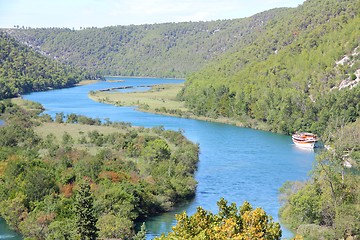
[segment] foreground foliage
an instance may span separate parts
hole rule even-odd
[[[189,217],[185,212],[177,216],[177,225],[173,227],[173,232],[170,232],[167,236],[163,235],[156,239],[160,240],[173,239],[216,239],[220,240],[231,239],[247,239],[270,240],[281,239],[281,232],[280,225],[272,220],[272,217],[267,215],[263,209],[259,208],[254,209],[247,201],[238,209],[235,203],[228,205],[226,200],[222,199],[218,203],[219,211],[216,215],[199,207],[194,215]]]
[[[154,214],[169,210],[177,203],[194,196],[196,185],[194,178],[198,156],[198,146],[187,140],[180,132],[165,130],[161,127],[150,129],[132,127],[126,123],[99,122],[82,116],[70,115],[65,119],[58,115],[57,119],[59,123],[54,127],[47,129],[48,133],[40,135],[36,132],[44,121],[51,121],[48,115],[37,117],[37,112],[24,110],[8,100],[1,102],[2,110],[1,118],[7,123],[0,128],[0,214],[10,227],[20,232],[29,239],[75,239],[80,236],[86,236],[91,240],[98,234],[99,238],[110,238],[131,239],[134,235],[134,222]],[[106,128],[105,124],[112,129],[106,133],[96,130],[71,131],[72,122],[87,123],[98,125],[99,129]],[[31,108],[37,105],[23,104]],[[82,185],[84,179],[88,184]],[[143,230],[137,239],[144,234]]]

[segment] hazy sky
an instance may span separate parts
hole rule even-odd
[[[246,17],[270,9],[278,7],[295,7],[304,2],[304,0],[180,0],[73,0],[0,0],[0,28],[7,27],[12,27],[16,25],[28,27],[66,27],[78,29],[81,27],[100,27],[107,26],[152,23],[176,22],[191,21],[203,21],[223,19],[230,19]]]

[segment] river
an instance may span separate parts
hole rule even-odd
[[[278,222],[278,211],[280,207],[278,190],[286,180],[306,180],[314,160],[315,155],[313,150],[301,150],[294,146],[289,136],[223,124],[140,112],[131,107],[117,107],[92,101],[87,96],[89,91],[113,87],[135,85],[133,86],[180,82],[179,80],[169,79],[134,78],[118,78],[126,81],[122,82],[104,82],[72,88],[34,93],[24,96],[25,99],[40,102],[45,108],[47,113],[53,116],[58,112],[82,114],[90,117],[103,119],[107,118],[113,121],[121,121],[130,122],[135,126],[151,127],[156,126],[163,126],[167,129],[177,130],[182,129],[186,137],[200,145],[200,160],[196,177],[198,184],[195,198],[191,201],[178,207],[174,211],[151,218],[146,222],[147,230],[147,239],[151,239],[163,232],[168,232],[175,223],[175,214],[186,210],[188,214],[193,214],[198,206],[210,211],[217,212],[216,202],[222,197],[231,202],[235,202],[240,206],[246,199],[255,207],[261,207]],[[292,233],[283,227],[283,237],[291,237]]]

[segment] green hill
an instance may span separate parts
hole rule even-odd
[[[253,42],[264,30],[264,26],[276,16],[284,13],[289,9],[276,9],[261,13],[249,18],[206,22],[195,22],[173,23],[145,25],[117,26],[101,28],[88,28],[76,31],[68,29],[51,28],[37,29],[12,29],[6,31],[22,42],[47,55],[67,63],[84,68],[94,74],[103,75],[151,76],[158,77],[184,77],[191,73],[200,69],[205,65],[225,53],[230,52],[235,52],[240,48]]]
[[[6,98],[16,96],[19,94],[37,91],[47,90],[53,88],[60,88],[72,86],[79,81],[82,77],[79,71],[75,70],[75,67],[67,66],[44,56],[17,41],[4,32],[0,32],[0,100]]]
[[[296,130],[309,130],[323,135],[329,127],[334,128],[333,124],[352,122],[359,116],[360,102],[359,87],[346,87],[340,90],[340,84],[347,82],[355,85],[359,79],[360,59],[360,38],[360,20],[359,16],[360,2],[355,0],[345,1],[328,0],[324,1],[312,0],[295,9],[288,10],[286,14],[279,15],[264,26],[264,32],[251,44],[234,53],[223,55],[220,60],[212,63],[202,70],[191,75],[187,80],[185,87],[180,95],[195,114],[209,116],[215,118],[222,116],[239,119],[247,122],[252,127],[259,127],[278,132],[290,133]],[[345,55],[349,58],[347,62],[337,64]]]

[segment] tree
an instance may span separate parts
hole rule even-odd
[[[128,218],[117,215],[109,214],[105,214],[99,218],[99,220],[98,225],[100,230],[99,233],[99,237],[103,239],[130,239],[133,234],[134,236],[133,229],[133,222],[129,219]]]
[[[64,117],[64,113],[60,112],[62,113],[56,113],[55,118],[55,122],[59,123],[63,123],[64,121],[63,122]]]
[[[141,228],[139,232],[137,232],[137,233],[133,238],[133,240],[145,240],[146,238],[146,226],[144,222],[141,226]]]
[[[2,218],[4,218],[7,223],[12,229],[19,230],[19,225],[24,218],[27,214],[28,209],[26,208],[24,204],[26,196],[21,193],[19,193],[12,199],[10,199],[0,202],[0,213]]]
[[[228,205],[226,200],[222,198],[218,203],[219,210],[218,214],[214,214],[199,207],[194,215],[188,217],[185,212],[176,217],[178,221],[177,225],[173,227],[173,232],[169,232],[168,236],[163,235],[156,239],[160,240],[173,239],[224,239],[250,239],[271,240],[280,239],[282,234],[279,223],[273,222],[272,217],[267,215],[263,209],[259,208],[254,209],[247,201],[238,209],[235,203]]]
[[[145,158],[146,159],[153,162],[158,162],[162,160],[168,160],[170,157],[171,153],[170,148],[166,141],[162,139],[156,139],[154,140],[149,142],[147,146],[146,146],[144,150],[144,154],[143,154]]]
[[[77,217],[76,221],[77,231],[80,236],[80,240],[93,240],[97,239],[98,235],[98,228],[96,227],[97,219],[94,208],[93,203],[94,200],[90,189],[90,185],[88,181],[84,181],[79,185],[79,189],[76,198],[75,209],[76,217]]]

